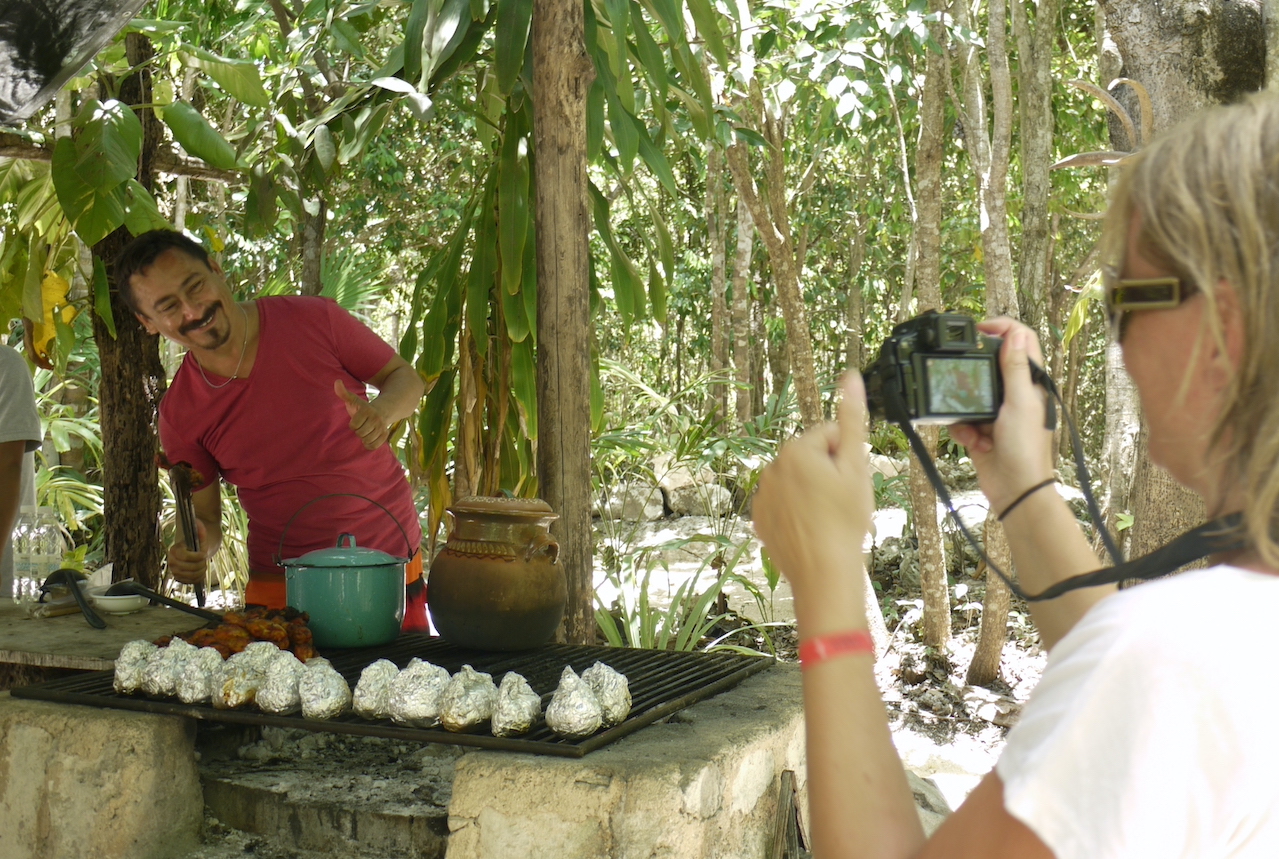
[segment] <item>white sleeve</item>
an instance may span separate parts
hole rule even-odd
[[[39,447],[42,431],[34,400],[33,383],[25,361],[17,352],[6,346],[0,346],[0,442],[26,441],[25,449],[29,452]]]
[[[1239,744],[1221,704],[1205,658],[1186,658],[1191,648],[1155,631],[1122,610],[1130,601],[1116,596],[1097,606],[1058,646],[997,763],[1007,810],[1036,833],[1058,859],[1210,857],[1227,855],[1221,810],[1235,789],[1230,776],[1238,772]]]

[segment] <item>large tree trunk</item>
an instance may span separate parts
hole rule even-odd
[[[737,234],[732,279],[732,333],[735,392],[735,412],[739,426],[745,425],[753,416],[751,405],[751,365],[750,342],[751,337],[749,283],[754,231],[748,208],[739,196],[737,206],[736,230]]]
[[[123,226],[93,246],[93,255],[106,266],[116,333],[113,338],[104,319],[94,314],[94,334],[100,356],[102,380],[99,394],[101,430],[103,439],[105,560],[113,565],[113,579],[132,578],[154,589],[160,584],[162,549],[158,532],[161,501],[155,457],[158,450],[157,424],[158,404],[168,384],[159,358],[158,337],[147,334],[122,300],[111,273],[114,259],[132,237]],[[150,60],[155,55],[150,42],[139,33],[126,36],[126,51],[130,65],[139,71],[120,82],[120,100],[131,106],[151,104]],[[160,125],[149,108],[135,109],[143,128],[143,144],[137,180],[150,191],[153,186],[153,161],[161,139]]]
[[[304,210],[299,232],[301,258],[302,264],[300,286],[303,295],[320,295],[323,287],[321,275],[327,214],[327,202],[322,193],[317,193],[312,197],[304,201],[304,207],[310,207],[312,211]]]
[[[1150,97],[1153,118],[1151,131],[1156,134],[1211,104],[1232,101],[1265,85],[1266,43],[1260,0],[1101,0],[1107,26],[1122,59],[1122,75],[1144,86]],[[1132,483],[1131,509],[1134,517],[1130,540],[1130,554],[1138,554],[1163,544],[1202,521],[1206,514],[1200,497],[1175,484],[1157,468],[1150,466],[1144,441],[1138,444],[1137,464]],[[1147,141],[1128,141],[1113,122],[1112,137],[1116,148],[1134,149]],[[1129,87],[1121,88],[1116,94],[1135,117],[1139,113]],[[1123,403],[1108,403],[1108,409],[1122,410]]]
[[[945,65],[940,55],[930,51],[927,57],[920,111],[920,131],[916,159],[917,192],[912,208],[915,214],[911,243],[917,259],[913,272],[919,311],[942,310],[941,281],[941,227],[943,198],[942,177],[944,122]],[[911,456],[909,482],[918,552],[923,604],[922,635],[925,645],[942,650],[948,645],[951,633],[950,598],[944,548],[937,515],[937,497],[918,460]],[[935,426],[923,426],[919,430],[922,441],[932,456],[936,454],[940,430]],[[903,154],[903,172],[909,198],[910,182]],[[907,299],[903,293],[903,306]]]
[[[1020,316],[1013,275],[1006,203],[1006,186],[1011,140],[1012,111],[1011,80],[1006,51],[1007,8],[1005,0],[989,0],[987,46],[990,73],[992,126],[988,133],[983,81],[974,45],[965,45],[960,52],[964,84],[963,92],[966,140],[976,175],[986,289],[987,316]],[[1010,591],[992,571],[988,571],[978,647],[968,671],[967,682],[979,686],[996,680],[1010,603]],[[1004,540],[999,523],[988,518],[984,538],[988,545]],[[966,26],[967,9],[961,2],[956,22]]]
[[[583,44],[584,6],[577,0],[533,0],[532,35],[534,108],[538,314],[538,470],[542,496],[560,516],[551,530],[561,545],[559,557],[569,586],[562,636],[570,643],[592,643],[595,638],[592,555],[590,433],[590,336],[588,267],[588,237],[590,233],[586,189],[586,97],[595,72]]]

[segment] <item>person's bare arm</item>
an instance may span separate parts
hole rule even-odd
[[[193,493],[192,498],[196,516],[196,526],[199,549],[193,553],[186,548],[185,535],[179,518],[174,541],[167,553],[168,569],[173,578],[182,583],[189,584],[204,582],[209,561],[220,547],[223,537],[221,527],[221,495],[219,482],[215,479],[210,485]]]
[[[20,493],[22,468],[26,447],[24,440],[0,443],[0,553],[4,550],[10,538],[21,504]]]
[[[1044,427],[1046,393],[1031,382],[1029,360],[1044,364],[1035,333],[1020,323],[1003,318],[981,323],[982,331],[1005,338],[1000,358],[1004,382],[1004,400],[997,422],[986,426],[958,425],[950,427],[951,438],[967,447],[983,491],[996,514],[1003,511],[1027,489],[1055,474],[1051,431]],[[1012,509],[1004,523],[1019,583],[1025,592],[1035,594],[1062,580],[1105,566],[1093,551],[1069,507],[1051,485],[1035,492]],[[1114,591],[1113,585],[1072,591],[1053,600],[1028,604],[1046,650],[1054,646],[1093,605]]]
[[[931,840],[926,843],[905,773],[894,747],[869,652],[830,657],[803,667],[807,754],[807,780],[814,856],[818,859],[909,859],[913,857],[966,857],[986,859],[1053,859],[1038,837],[1006,813],[998,780],[992,776]],[[863,540],[870,526],[873,498],[864,443],[866,435],[864,390],[856,373],[847,378],[839,425],[824,425],[787,444],[761,477],[753,505],[755,529],[791,585],[800,641],[848,631],[865,631],[867,607],[860,582]]]
[[[385,443],[390,436],[390,428],[398,421],[408,417],[416,410],[425,390],[420,376],[414,368],[397,355],[366,383],[378,390],[378,395],[368,402],[348,390],[341,380],[335,380],[334,391],[343,401],[351,418],[350,427],[361,439],[366,449],[373,450]]]

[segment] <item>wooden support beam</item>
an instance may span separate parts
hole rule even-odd
[[[537,321],[538,469],[541,495],[560,516],[553,528],[561,547],[559,558],[567,577],[568,597],[562,632],[568,643],[595,643],[591,514],[590,414],[590,347],[588,240],[591,229],[587,202],[586,99],[595,72],[584,46],[584,8],[580,0],[533,0],[532,31],[536,190]]]

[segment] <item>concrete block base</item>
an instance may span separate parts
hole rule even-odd
[[[203,815],[203,802],[194,753],[194,726],[183,718],[14,699],[0,693],[0,855],[8,859],[60,859],[66,857],[125,857],[147,859],[183,855],[197,842]]]

